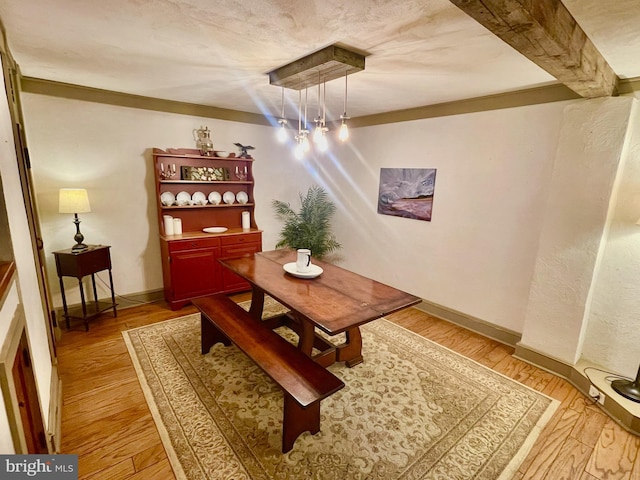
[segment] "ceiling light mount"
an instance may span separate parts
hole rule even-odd
[[[347,76],[365,69],[365,55],[337,45],[331,45],[269,72],[269,84],[296,90],[300,90],[318,85],[320,81],[330,81],[344,76],[346,71]]]

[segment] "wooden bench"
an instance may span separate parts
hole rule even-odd
[[[259,366],[268,376],[280,386],[284,393],[284,404],[282,442],[283,454],[291,450],[297,437],[308,429],[312,435],[320,431],[320,401],[344,387],[344,383],[338,378],[252,316],[229,298],[221,294],[194,299],[193,304],[201,311],[201,353],[206,354],[214,344],[221,342],[227,346],[233,343]]]

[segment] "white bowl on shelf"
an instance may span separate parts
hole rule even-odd
[[[207,203],[207,198],[203,192],[197,191],[199,192],[195,192],[192,196],[191,199],[195,205],[206,205]]]
[[[182,191],[178,193],[176,197],[176,201],[177,205],[181,206],[192,205],[193,203],[191,196],[188,192],[184,191]]]
[[[232,204],[235,202],[235,198],[236,198],[234,193],[230,191],[228,191],[223,194],[223,201],[227,204]]]
[[[175,195],[171,192],[165,191],[167,192],[162,192],[160,197],[161,199],[161,203],[165,206],[172,206],[175,202]]]
[[[246,192],[242,191],[241,191],[237,193],[236,196],[237,201],[241,204],[246,204],[248,201],[248,195]]]
[[[216,191],[213,191],[209,193],[208,198],[209,203],[213,205],[218,205],[222,201],[222,197],[220,193]]]

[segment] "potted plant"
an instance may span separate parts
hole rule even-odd
[[[305,196],[300,192],[301,209],[297,213],[292,209],[290,204],[277,200],[272,200],[272,205],[275,211],[276,217],[284,221],[284,225],[276,248],[288,247],[293,249],[306,248],[310,249],[314,257],[320,258],[341,248],[331,231],[330,221],[336,209],[335,205],[328,199],[328,195],[324,189],[317,185],[312,185]]]

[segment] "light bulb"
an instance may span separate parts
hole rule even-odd
[[[343,120],[339,130],[339,133],[338,138],[343,142],[347,141],[349,137],[349,130],[345,120]]]
[[[285,143],[288,137],[285,125],[283,122],[278,130],[277,137],[277,138],[280,143]]]
[[[320,138],[316,143],[320,152],[326,152],[328,149],[328,143],[326,135],[325,135],[323,131],[320,137]]]
[[[294,152],[294,155],[297,160],[299,160],[303,159],[305,151],[304,153],[303,143],[299,142],[296,145]]]
[[[302,139],[302,144],[303,152],[305,153],[309,152],[310,148],[310,143],[307,135],[305,134]]]
[[[322,126],[318,123],[315,128],[314,131],[313,136],[313,140],[314,144],[319,144],[323,136],[323,130]]]

